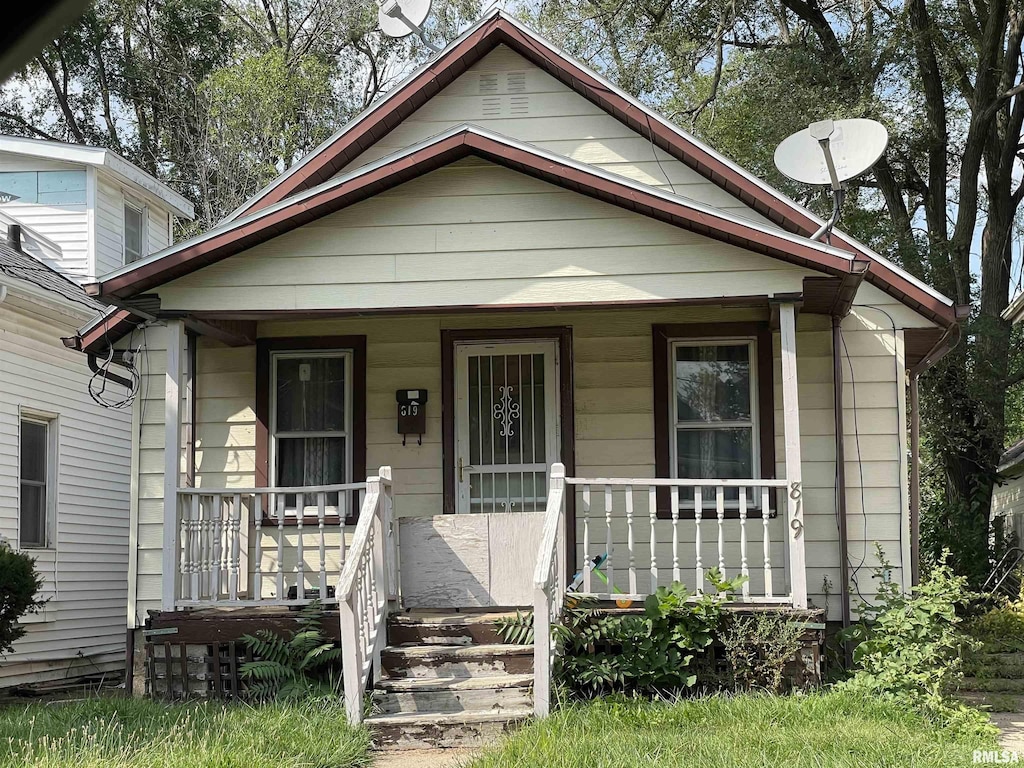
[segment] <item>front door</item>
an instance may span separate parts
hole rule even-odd
[[[527,606],[533,602],[532,576],[542,534],[549,467],[559,459],[558,347],[555,341],[460,343],[454,349],[455,400],[454,417],[456,496],[455,515],[401,519],[400,528],[403,605],[412,608]]]
[[[457,500],[457,513],[499,513],[543,511],[546,503],[548,469],[558,458],[559,433],[558,406],[557,344],[553,341],[469,343],[458,345],[455,353],[456,437],[455,453]]]

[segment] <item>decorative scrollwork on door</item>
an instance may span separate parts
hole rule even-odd
[[[500,401],[493,406],[493,414],[495,419],[501,423],[502,427],[500,434],[501,437],[510,437],[514,435],[512,427],[514,420],[520,417],[521,409],[520,404],[512,400],[513,390],[513,386],[499,386],[499,391],[501,395]]]

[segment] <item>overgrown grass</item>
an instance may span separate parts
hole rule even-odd
[[[909,768],[970,766],[974,749],[998,749],[992,736],[953,735],[896,705],[854,695],[833,692],[802,696],[780,697],[752,695],[685,700],[670,704],[633,701],[606,701],[566,707],[546,720],[526,726],[473,762],[470,768],[518,768],[540,766],[555,768],[739,768],[773,766],[792,768]]]
[[[336,699],[312,700],[289,704],[270,704],[257,707],[206,703],[172,705],[151,701],[105,698],[65,704],[36,704],[0,708],[0,768],[23,768],[346,768],[368,764],[369,737],[365,730],[348,726],[342,704]]]

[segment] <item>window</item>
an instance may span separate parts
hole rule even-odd
[[[743,340],[681,341],[672,343],[673,417],[675,432],[673,444],[673,477],[703,479],[753,478],[758,476],[757,456],[758,432],[756,417],[756,341]],[[737,500],[737,490],[726,489],[726,498],[731,501]]]
[[[56,456],[55,423],[50,419],[22,416],[20,423],[19,485],[20,512],[19,545],[23,548],[45,548],[50,544],[51,529],[56,498]]]
[[[124,258],[125,264],[131,263],[140,259],[147,255],[144,250],[145,228],[145,208],[125,200],[124,209]]]
[[[272,386],[270,458],[273,487],[290,487],[340,484],[352,481],[352,405],[351,386],[352,352],[345,350],[276,352],[271,354]],[[297,496],[289,493],[285,498],[286,511],[291,515],[296,514]],[[316,498],[305,498],[303,515],[316,515]],[[333,493],[326,498],[332,513],[339,513],[339,494]]]
[[[655,466],[657,477],[695,479],[754,479],[775,477],[775,458],[772,335],[768,321],[652,325],[655,435]],[[657,491],[657,512],[662,519],[672,517],[671,495],[666,487]],[[726,516],[738,516],[738,491],[725,489]],[[694,493],[680,489],[680,513],[692,516]],[[760,515],[761,495],[748,490],[747,505],[750,515]],[[714,490],[704,489],[703,510],[714,509]],[[770,494],[769,514],[773,514],[774,496]]]

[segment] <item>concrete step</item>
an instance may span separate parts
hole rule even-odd
[[[960,690],[966,692],[974,691],[1000,693],[1024,694],[1024,679],[1014,679],[995,677],[991,678],[981,677],[964,677],[960,685]]]
[[[381,654],[382,673],[388,678],[442,678],[490,676],[505,674],[519,675],[533,673],[533,645],[482,644],[478,645],[427,645],[388,647]]]
[[[497,622],[501,619],[515,616],[515,612],[444,613],[416,611],[407,613],[395,614],[389,619],[388,635],[389,645],[429,644],[442,645],[498,644],[504,642],[497,631]]]
[[[531,708],[533,703],[531,688],[533,681],[533,675],[502,675],[487,677],[459,678],[412,678],[381,680],[373,694],[374,712],[379,714],[461,712],[471,711],[480,712],[527,708]]]
[[[364,722],[371,730],[376,748],[404,749],[482,747],[493,743],[508,731],[532,717],[532,708],[524,707],[496,712],[412,713],[387,715],[374,715]]]
[[[1000,692],[962,691],[955,696],[960,700],[973,706],[992,712],[1024,712],[1024,695],[1018,695]]]

